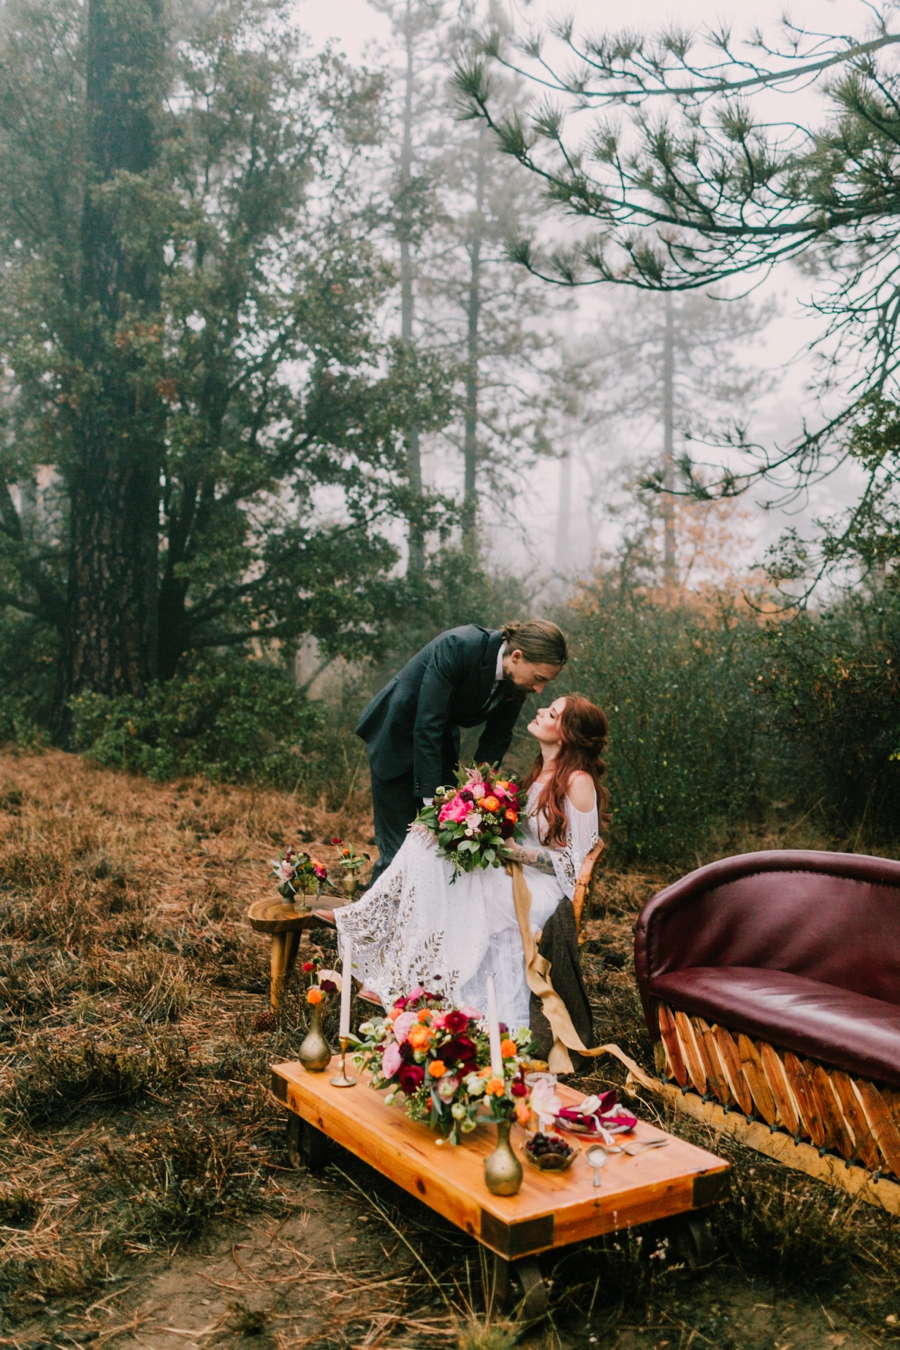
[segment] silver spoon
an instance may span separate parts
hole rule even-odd
[[[586,1161],[593,1170],[593,1186],[598,1189],[601,1185],[600,1176],[600,1170],[608,1160],[609,1155],[605,1149],[599,1145],[594,1145],[585,1152]]]

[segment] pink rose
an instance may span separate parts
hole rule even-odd
[[[443,808],[439,814],[439,823],[444,823],[448,821],[455,823],[461,822],[465,817],[468,811],[468,805],[461,797],[457,796]]]
[[[483,1018],[483,1013],[467,1005],[461,1005],[458,1011],[464,1014],[467,1018],[479,1021]]]
[[[417,986],[407,995],[409,1003],[414,1003],[425,995],[426,992],[423,986]]]
[[[387,1046],[382,1057],[382,1071],[385,1077],[393,1077],[398,1071],[403,1061],[399,1045],[394,1041]]]
[[[485,789],[483,783],[473,784],[472,789],[471,789],[473,797],[476,801],[481,799],[485,794]]]
[[[394,1021],[394,1034],[397,1042],[402,1043],[407,1040],[409,1030],[418,1020],[416,1012],[404,1012]]]

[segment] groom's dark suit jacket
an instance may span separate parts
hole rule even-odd
[[[355,731],[365,741],[373,774],[381,779],[393,779],[413,769],[413,793],[419,797],[432,797],[438,786],[453,782],[459,754],[459,728],[485,723],[476,752],[477,762],[497,763],[508,749],[525,694],[510,682],[502,682],[492,700],[498,654],[503,634],[467,624],[441,634],[414,656],[365,708]]]

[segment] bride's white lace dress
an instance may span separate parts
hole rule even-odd
[[[419,984],[450,999],[455,1004],[465,1004],[486,1012],[486,976],[493,973],[500,1019],[513,1029],[529,1024],[529,991],[526,983],[523,949],[513,901],[511,877],[500,867],[460,875],[451,885],[453,866],[439,855],[433,836],[414,827],[389,868],[358,902],[334,911],[340,939],[351,938],[354,975],[379,995],[386,1007]],[[526,832],[521,844],[550,853],[554,875],[528,865],[523,868],[532,896],[530,920],[534,932],[542,928],[565,895],[572,897],[581,863],[598,839],[598,807],[582,813],[566,800],[567,839],[565,848],[550,848],[540,841],[542,818],[533,814],[541,786],[535,783],[529,792]]]

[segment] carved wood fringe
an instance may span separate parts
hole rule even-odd
[[[717,1025],[710,1026],[702,1017],[681,1013],[660,1002],[657,1013],[669,1078],[683,1088],[692,1088],[701,1096],[718,1101],[724,1108],[738,1110],[819,1149],[837,1152],[846,1162],[859,1162],[871,1171],[900,1175],[900,1094],[827,1067]]]

